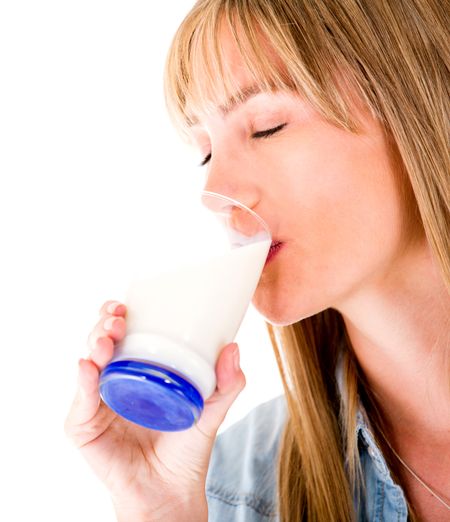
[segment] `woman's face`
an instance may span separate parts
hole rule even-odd
[[[203,157],[212,156],[205,166],[205,189],[223,194],[236,199],[252,209],[268,223],[274,240],[283,242],[282,248],[264,269],[252,301],[261,314],[272,324],[287,325],[331,307],[339,310],[357,293],[382,282],[401,258],[409,239],[404,225],[405,213],[397,184],[397,179],[381,126],[361,105],[355,106],[355,113],[362,124],[361,134],[353,134],[331,125],[304,100],[294,94],[283,92],[273,94],[252,92],[253,83],[230,37],[225,33],[222,41],[226,58],[240,87],[251,92],[250,98],[226,114],[220,112],[206,116],[197,115],[199,123],[192,128],[192,136]]]

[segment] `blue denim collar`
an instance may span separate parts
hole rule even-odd
[[[388,483],[394,485],[394,483],[384,457],[374,438],[372,426],[366,410],[358,396],[358,406],[356,414],[356,431],[355,435],[357,439],[361,440],[367,449],[367,451],[381,477]],[[343,352],[341,349],[336,370],[336,377],[341,401],[345,403],[347,400],[347,394],[344,387],[343,376]]]

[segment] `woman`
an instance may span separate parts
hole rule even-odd
[[[281,247],[263,272],[252,302],[266,319],[286,395],[261,407],[215,439],[219,425],[246,382],[242,371],[232,365],[234,344],[224,347],[216,367],[218,385],[197,426],[183,433],[155,433],[124,422],[99,402],[98,373],[112,357],[114,344],[125,335],[125,306],[107,302],[88,341],[93,349],[90,359],[80,361],[80,387],[65,426],[68,433],[111,492],[119,520],[273,520],[292,521],[403,520],[450,521],[450,455],[449,316],[450,304],[448,106],[448,15],[441,0],[199,0],[175,35],[167,62],[166,89],[169,110],[185,136],[197,145],[203,156],[206,189],[233,197],[256,211],[268,224]]]

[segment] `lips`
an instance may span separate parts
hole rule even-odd
[[[267,256],[265,264],[267,265],[267,264],[279,251],[283,245],[282,241],[273,240]]]

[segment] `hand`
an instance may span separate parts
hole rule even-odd
[[[170,520],[171,512],[179,522],[181,509],[207,513],[205,490],[205,481],[212,449],[217,432],[228,410],[246,384],[245,376],[240,368],[234,368],[232,353],[238,346],[233,342],[222,349],[215,367],[217,384],[214,394],[205,402],[202,414],[198,422],[188,430],[176,432],[161,432],[145,428],[126,420],[115,413],[101,400],[98,389],[100,373],[113,357],[115,344],[124,338],[126,331],[126,305],[113,301],[107,301],[100,309],[100,319],[88,337],[88,343],[91,353],[87,359],[81,359],[79,363],[78,389],[65,423],[65,431],[111,494],[117,513],[132,513],[136,520],[142,515],[142,520]],[[194,520],[187,513],[187,519]],[[112,329],[106,329],[109,323]]]

